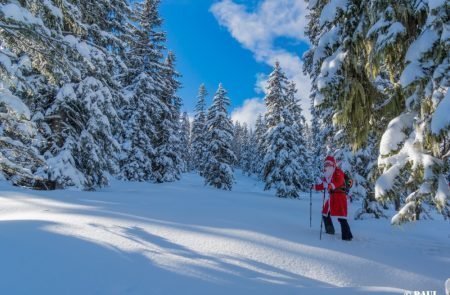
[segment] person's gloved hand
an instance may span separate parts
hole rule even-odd
[[[333,183],[329,183],[327,187],[329,191],[331,191],[335,189],[335,185]]]

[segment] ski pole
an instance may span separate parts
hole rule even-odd
[[[320,239],[321,241],[322,235],[323,221],[322,212],[321,214],[321,219],[320,234]],[[325,189],[324,187],[323,200],[323,205],[321,211],[322,211],[324,206],[325,200]]]
[[[310,229],[312,226],[312,188],[310,188]]]

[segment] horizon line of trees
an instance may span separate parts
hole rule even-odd
[[[221,85],[214,96],[212,104],[207,111],[205,101],[208,94],[204,85],[200,85],[191,132],[190,139],[188,167],[192,170],[196,170],[204,178],[206,184],[222,189],[231,190],[234,180],[233,173],[235,168],[240,168],[244,173],[257,175],[265,184],[265,190],[274,189],[278,197],[298,198],[301,192],[309,189],[313,181],[314,176],[311,167],[311,155],[308,144],[310,135],[306,121],[296,95],[297,91],[295,83],[288,80],[285,74],[277,62],[269,78],[265,100],[267,111],[264,115],[259,114],[254,130],[239,122],[232,122],[227,113],[227,108],[230,102],[226,92]]]

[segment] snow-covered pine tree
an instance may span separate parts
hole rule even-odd
[[[312,116],[310,133],[308,142],[309,146],[309,150],[311,157],[311,172],[314,180],[322,176],[322,170],[323,160],[326,156],[326,148],[324,144],[324,137],[321,136],[323,129],[320,128],[319,115],[320,111],[311,104],[311,108],[310,108]]]
[[[254,173],[253,168],[257,159],[257,155],[258,151],[256,143],[256,139],[255,132],[247,127],[247,124],[243,124],[243,135],[242,140],[241,159],[240,166],[244,174],[250,175]]]
[[[124,89],[124,97],[127,102],[122,108],[121,115],[124,123],[124,130],[122,138],[121,173],[121,177],[126,180],[141,181],[148,181],[153,180],[151,162],[155,156],[155,152],[153,148],[152,141],[155,131],[154,120],[153,116],[160,110],[161,104],[155,93],[155,82],[151,77],[149,72],[143,70],[138,76],[133,79],[132,83]]]
[[[392,222],[396,224],[423,218],[430,218],[429,212],[431,208],[435,208],[446,218],[450,218],[450,192],[446,178],[450,168],[446,163],[450,148],[445,143],[449,140],[450,123],[448,112],[450,108],[450,96],[448,90],[450,83],[450,37],[448,33],[449,16],[448,11],[448,3],[444,1],[431,1],[426,4],[418,3],[410,7],[410,14],[418,20],[419,28],[418,35],[405,52],[406,66],[400,76],[399,81],[404,90],[406,97],[404,109],[400,115],[391,121],[381,140],[379,165],[383,172],[376,184],[376,196],[381,201],[395,200],[401,207],[400,211],[392,218]],[[400,24],[404,33],[406,27]],[[387,64],[394,66],[388,60]],[[408,195],[405,199],[400,197]]]
[[[443,181],[447,168],[445,143],[449,133],[445,131],[437,135],[432,129],[434,113],[439,113],[441,102],[445,102],[448,85],[448,72],[448,40],[442,29],[448,21],[444,1],[376,1],[310,1],[309,6],[311,10],[307,35],[311,38],[312,48],[305,56],[305,70],[313,79],[312,96],[315,102],[315,113],[321,133],[336,134],[334,138],[322,135],[338,148],[338,155],[344,166],[351,166],[355,179],[361,179],[360,188],[352,192],[364,196],[367,212],[374,203],[374,181],[377,177],[374,163],[376,152],[375,147],[380,144],[380,156],[377,162],[383,174],[376,182],[375,192],[377,198],[385,204],[389,201],[393,201],[397,209],[403,208],[393,219],[394,224],[429,216],[429,207],[434,207],[448,217],[448,190]],[[326,126],[322,123],[327,116],[334,119],[335,127],[342,128],[336,132],[326,132]]]
[[[328,66],[335,59],[336,70],[341,67],[341,62],[339,58],[344,55],[339,52],[342,39],[342,27],[338,22],[338,17],[342,16],[344,7],[349,3],[347,2],[309,0],[308,7],[310,12],[308,16],[308,23],[305,33],[309,38],[312,45],[310,49],[304,54],[304,73],[309,75],[312,82],[310,95],[311,103],[311,112],[312,116],[311,127],[312,138],[311,147],[312,160],[311,165],[315,177],[322,176],[322,167],[325,156],[331,153],[334,147],[333,136],[338,129],[333,124],[333,116],[336,112],[336,107],[338,95],[332,97],[325,95],[321,90],[326,84],[322,81],[324,77],[329,77],[330,81],[335,80],[339,71],[322,74],[322,72],[332,68]]]
[[[296,85],[293,81],[288,83],[287,92],[288,107],[293,119],[293,132],[296,139],[296,143],[298,151],[296,160],[301,167],[299,174],[301,185],[300,189],[304,191],[308,190],[315,179],[312,173],[313,170],[311,166],[311,155],[308,149],[308,144],[307,142],[308,136],[306,128],[307,127],[306,122],[300,103],[296,97],[297,90]]]
[[[206,134],[206,98],[208,94],[206,88],[204,84],[202,84],[199,89],[198,96],[198,100],[195,109],[195,115],[192,126],[192,155],[193,167],[198,171],[200,175],[203,175],[204,165],[206,161],[206,153],[207,143],[205,138]]]
[[[372,104],[371,111],[373,124],[368,135],[367,143],[363,148],[356,151],[352,163],[355,185],[351,192],[356,197],[360,196],[364,198],[365,209],[356,215],[363,216],[369,213],[378,217],[384,214],[376,204],[374,183],[378,175],[375,164],[381,137],[389,121],[401,112],[405,95],[399,82],[400,75],[405,65],[404,60],[407,48],[418,33],[418,29],[423,22],[424,8],[423,1],[368,1],[367,5],[363,6],[366,19],[360,27],[365,36],[358,44],[365,43],[359,47],[366,49],[358,55],[364,58],[366,75],[377,90],[371,97]],[[398,208],[408,193],[397,189],[398,195],[394,202]],[[408,181],[404,177],[401,182]]]
[[[31,148],[26,150],[17,150],[16,158],[30,159],[30,163],[14,163],[18,173],[18,180],[21,172],[41,161],[41,167],[46,166],[42,158],[38,161],[32,159],[31,154],[35,153],[38,159],[38,151],[33,152],[31,147],[46,148],[45,136],[38,131],[50,132],[48,126],[44,121],[45,110],[54,98],[57,87],[56,82],[78,77],[80,69],[76,69],[69,58],[70,54],[76,54],[63,43],[61,31],[63,26],[62,14],[58,14],[58,8],[49,3],[43,5],[31,6],[29,1],[18,2],[14,1],[3,1],[0,5],[0,81],[4,99],[3,104],[4,131],[2,136],[10,142],[22,143]],[[11,127],[20,123],[22,127],[29,125],[29,133],[25,132],[19,138],[9,131]],[[27,108],[29,117],[22,115]],[[15,101],[14,106],[6,102]],[[8,159],[8,153],[3,152],[4,156]],[[33,138],[26,138],[32,134]],[[29,173],[35,169],[29,169]],[[64,46],[67,51],[62,50]],[[29,121],[40,121],[34,123]]]
[[[282,111],[289,105],[287,94],[288,80],[285,74],[282,70],[278,61],[276,63],[272,73],[270,74],[269,79],[267,83],[267,93],[264,100],[267,108],[267,112],[265,114],[265,122],[267,129],[277,126],[279,122],[281,122]]]
[[[277,197],[288,197],[297,198],[302,187],[301,177],[302,173],[302,167],[298,161],[300,152],[297,143],[299,135],[291,111],[291,102],[288,95],[288,81],[278,62],[269,77],[265,102],[267,110],[265,116],[265,120],[267,127],[267,131],[264,137],[264,158],[263,179],[265,183],[265,190],[275,188]]]
[[[32,109],[39,109],[35,104],[37,100],[32,97],[39,95],[42,104],[55,88],[49,85],[44,76],[33,70],[29,56],[22,51],[27,41],[25,36],[6,29],[0,29],[0,134],[0,178],[10,180],[13,184],[41,189],[50,189],[55,187],[54,183],[47,180],[47,165],[44,159],[40,154],[39,149],[45,143],[39,131],[39,124],[35,123],[42,118],[42,112],[33,115]],[[12,16],[5,15],[0,17],[0,25],[18,27],[24,30],[30,29],[30,24],[16,19]],[[39,46],[36,44],[43,44],[48,40],[36,38],[33,43],[29,42],[27,46]],[[18,5],[2,5],[0,9],[14,8]],[[35,30],[45,30],[42,26]]]
[[[129,47],[128,72],[123,84],[128,84],[123,90],[124,104],[121,111],[121,116],[125,126],[122,138],[122,145],[121,174],[124,179],[142,181],[156,181],[152,165],[157,153],[154,146],[158,139],[156,128],[157,120],[164,111],[168,112],[167,105],[162,101],[161,96],[164,81],[162,74],[164,67],[162,60],[164,47],[165,35],[160,29],[162,22],[158,12],[158,1],[148,0],[143,2],[135,3],[135,8],[133,12],[133,20],[136,24],[133,28],[133,32]]]
[[[310,13],[307,17],[309,20],[305,32],[311,43],[311,47],[304,55],[304,73],[310,76],[311,82],[311,90],[310,94],[312,119],[312,130],[314,137],[313,163],[316,173],[320,173],[323,160],[327,154],[329,154],[332,140],[332,136],[335,132],[335,128],[332,123],[332,119],[334,112],[334,101],[324,96],[319,90],[319,79],[322,69],[322,64],[326,59],[331,57],[339,45],[340,26],[333,25],[330,21],[326,21],[322,16],[323,11],[327,5],[332,8],[332,1],[323,1],[311,0],[307,2]],[[342,7],[336,5],[336,11],[334,15],[332,10],[330,11],[331,17],[342,12]]]
[[[266,155],[264,159],[264,173],[265,189],[267,190],[272,188],[276,189],[276,196],[286,198],[298,198],[301,190],[303,186],[302,181],[302,167],[298,161],[298,157],[299,151],[296,144],[296,133],[294,127],[294,121],[292,116],[288,107],[281,110],[280,122],[276,126],[269,129],[266,135],[267,146]]]
[[[181,101],[174,94],[177,88],[176,73],[173,68],[173,55],[169,54],[167,63],[162,62],[165,34],[158,29],[162,21],[157,12],[159,0],[148,0],[137,5],[138,9],[132,13],[126,0],[78,1],[76,6],[68,0],[56,1],[51,0],[37,5],[35,1],[3,1],[0,5],[0,29],[2,53],[14,59],[11,83],[5,86],[13,96],[18,97],[30,110],[31,119],[37,127],[37,133],[32,143],[43,154],[48,165],[46,175],[63,187],[72,185],[89,189],[106,184],[108,175],[116,175],[119,170],[119,154],[121,159],[121,174],[125,179],[150,180],[149,158],[154,159],[155,125],[159,114],[168,113],[173,125],[177,127]],[[168,97],[171,101],[166,105]]]
[[[11,94],[10,90],[3,88],[0,82],[0,180],[6,179],[10,181],[15,185],[44,189],[49,189],[54,188],[54,185],[46,179],[46,164],[43,157],[40,156],[38,150],[33,147],[33,141],[36,140],[37,130],[36,126],[30,119],[30,111],[26,105],[17,97]]]
[[[256,148],[256,151],[254,161],[252,162],[252,166],[251,171],[259,177],[262,178],[264,165],[265,149],[264,141],[265,135],[267,131],[267,127],[262,114],[259,114],[256,121],[255,125],[255,129],[254,136],[255,140],[254,144]]]
[[[181,151],[182,151],[181,155],[184,163],[183,164],[183,168],[184,166],[183,172],[187,172],[192,170],[192,163],[191,140],[191,125],[187,112],[183,112],[181,118],[180,139]]]
[[[103,45],[116,37],[109,33],[112,27],[108,25],[104,26],[95,23],[108,11],[119,10],[122,4],[126,5],[126,1],[96,1],[95,7],[88,6],[88,1],[81,1],[77,7],[66,1],[47,1],[42,5],[38,5],[33,1],[6,1],[1,6],[1,22],[8,27],[2,30],[4,47],[13,51],[18,56],[27,57],[30,62],[30,69],[22,75],[21,87],[16,87],[12,90],[30,107],[32,118],[39,126],[39,147],[49,165],[49,177],[61,186],[74,185],[90,189],[97,186],[106,184],[107,175],[117,173],[117,144],[111,130],[120,130],[120,122],[115,110],[118,100],[117,84],[114,77],[115,55]],[[70,95],[67,104],[61,100]],[[91,157],[83,158],[89,153]],[[76,108],[82,104],[81,110]],[[104,10],[98,9],[100,5]]]
[[[373,82],[372,75],[367,62],[369,54],[366,43],[367,25],[371,22],[368,13],[369,1],[340,1],[332,0],[327,2],[313,1],[309,2],[310,11],[308,28],[306,33],[311,39],[313,46],[305,55],[305,72],[309,73],[312,80],[312,129],[316,148],[314,152],[314,167],[321,165],[321,161],[326,154],[334,154],[343,170],[350,174],[356,180],[353,190],[354,195],[370,199],[365,204],[373,204],[373,184],[366,179],[373,171],[373,159],[377,154],[369,138],[378,138],[382,129],[379,125],[386,119],[373,107],[377,104],[383,108],[383,96]],[[372,159],[362,155],[373,155]],[[367,212],[374,210],[367,208]],[[360,168],[366,166],[366,170]]]
[[[116,173],[117,157],[120,147],[113,135],[109,118],[117,119],[112,96],[108,88],[100,81],[92,77],[87,77],[79,83],[66,83],[59,91],[55,101],[47,111],[46,116],[55,119],[51,124],[54,135],[51,146],[47,153],[47,161],[49,165],[51,179],[57,181],[64,186],[69,185],[90,189],[108,184],[108,174]],[[70,167],[72,160],[76,167]],[[81,172],[82,177],[78,175],[77,171]]]
[[[235,167],[237,167],[241,168],[241,160],[242,162],[241,153],[243,145],[243,137],[244,133],[243,127],[239,121],[235,121],[237,122],[234,122],[234,128],[233,135],[232,148],[233,152],[236,157],[236,162],[234,163]]]
[[[155,133],[153,145],[155,150],[155,157],[152,162],[152,171],[155,181],[159,183],[176,181],[180,179],[183,168],[183,163],[181,155],[179,134],[178,133],[180,126],[179,120],[181,103],[179,98],[176,93],[180,85],[177,79],[179,76],[175,69],[175,56],[170,51],[165,61],[161,77],[163,82],[161,91],[158,93],[162,103],[161,111],[156,118],[155,129]]]
[[[231,144],[233,139],[233,124],[227,113],[227,109],[230,103],[226,90],[220,85],[213,99],[212,104],[208,110],[206,126],[206,132],[205,141],[207,145],[206,160],[203,175],[205,179],[205,184],[218,188],[218,189],[231,190],[234,181],[233,168],[236,158],[232,150]]]
[[[83,1],[75,8],[69,3],[64,4],[72,10],[79,10],[67,19],[74,15],[77,19],[77,23],[71,23],[70,31],[65,33],[64,40],[82,56],[86,64],[78,68],[86,68],[79,81],[74,80],[64,85],[58,92],[53,103],[46,112],[46,116],[51,118],[49,126],[55,135],[49,138],[49,147],[46,152],[46,156],[49,166],[53,168],[51,176],[63,185],[76,185],[80,187],[80,180],[77,176],[72,182],[71,177],[76,174],[70,172],[67,168],[71,160],[65,158],[72,156],[75,164],[73,168],[81,172],[84,177],[81,184],[85,189],[91,189],[108,184],[108,174],[116,175],[119,171],[119,158],[120,146],[116,139],[122,127],[116,108],[120,103],[120,85],[114,74],[124,67],[118,52],[123,51],[126,46],[113,32],[123,32],[127,30],[127,16],[129,12],[126,1],[109,1],[103,0],[94,2]],[[66,163],[60,168],[60,162]],[[101,24],[98,20],[105,20]]]

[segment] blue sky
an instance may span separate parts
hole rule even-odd
[[[271,67],[275,60],[280,60],[282,66],[286,66],[288,76],[297,82],[302,90],[299,98],[306,98],[308,83],[301,73],[301,56],[308,47],[307,42],[303,36],[304,13],[305,9],[303,0],[201,0],[163,0],[160,9],[161,14],[165,21],[163,27],[168,36],[168,47],[177,54],[177,68],[182,75],[183,88],[179,92],[184,102],[184,110],[192,114],[196,101],[197,90],[200,84],[204,82],[210,94],[210,101],[220,81],[228,91],[233,104],[230,109],[234,119],[252,124],[257,113],[263,111],[263,104],[261,98],[265,95],[258,89],[264,83],[264,74],[270,73]],[[283,17],[272,16],[276,12]]]

